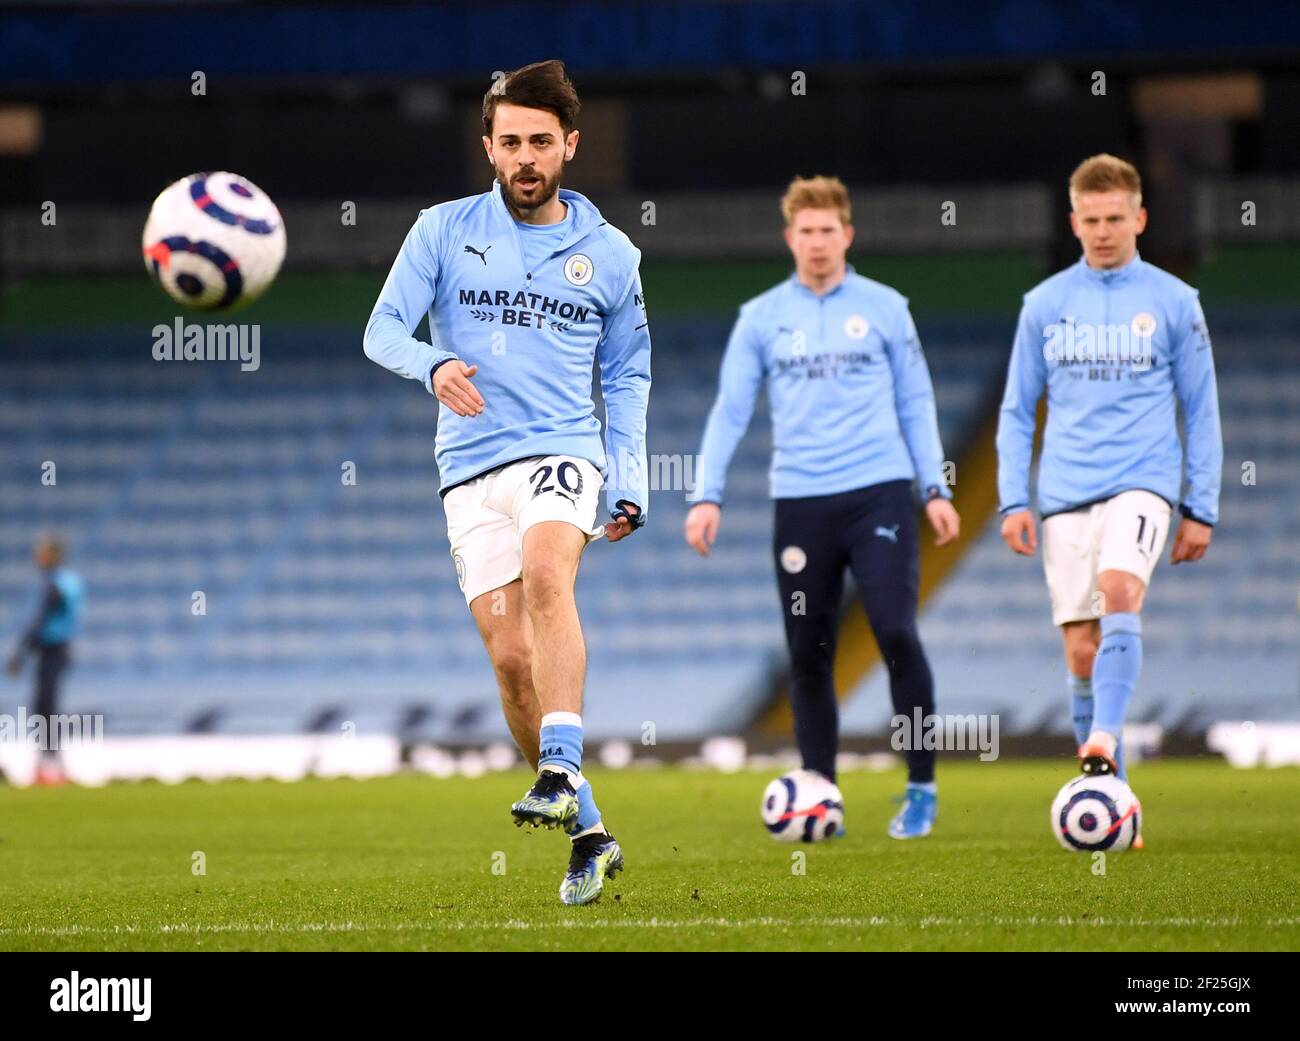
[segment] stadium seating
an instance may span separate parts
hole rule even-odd
[[[493,676],[455,583],[433,464],[434,403],[414,382],[400,381],[366,360],[348,329],[266,329],[261,368],[245,373],[232,363],[159,363],[142,356],[136,333],[107,332],[97,341],[102,360],[71,368],[41,361],[42,336],[26,335],[0,387],[0,635],[14,639],[30,613],[37,580],[27,554],[34,535],[53,526],[67,534],[89,591],[85,630],[67,686],[66,711],[104,713],[110,734],[332,732],[351,721],[360,733],[394,733],[443,741],[476,741],[503,735]],[[644,722],[654,722],[658,740],[690,738],[743,725],[784,652],[770,550],[771,512],[766,475],[770,444],[764,404],[732,465],[721,542],[705,562],[681,541],[686,493],[729,322],[657,320],[649,450],[676,484],[652,495],[653,522],[628,543],[590,547],[578,586],[590,653],[587,724],[592,735],[639,740]],[[1295,562],[1285,531],[1298,512],[1300,376],[1283,364],[1295,341],[1254,341],[1248,364],[1232,362],[1237,340],[1220,332],[1218,343],[1227,451],[1222,530],[1205,564],[1158,574],[1147,617],[1149,671],[1138,696],[1143,718],[1206,720],[1224,702],[1261,712],[1294,686]],[[923,629],[946,710],[1008,712],[1004,727],[1035,728],[1063,721],[1059,652],[1047,615],[1040,563],[1010,559],[992,525],[924,613]],[[922,322],[946,447],[955,457],[1001,385],[1008,336],[1003,328]],[[889,716],[882,677],[875,675],[845,709],[846,732],[876,728]],[[27,701],[26,680],[0,686],[0,711]],[[1242,460],[1257,463],[1257,484],[1241,485]],[[46,460],[57,466],[52,487],[39,481]]]

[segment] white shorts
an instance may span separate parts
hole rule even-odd
[[[598,503],[604,480],[596,466],[588,460],[563,454],[519,460],[454,488],[443,497],[449,539],[457,577],[467,604],[478,596],[512,582],[522,575],[522,546],[525,532],[536,523],[555,520],[570,522],[586,533],[588,544],[604,535],[604,525],[597,523]]]
[[[1118,570],[1135,575],[1148,585],[1166,540],[1172,512],[1169,503],[1149,491],[1131,490],[1085,508],[1051,516],[1042,523],[1043,560],[1052,606],[1053,623],[1058,626],[1069,622],[1099,619],[1103,612],[1096,579],[1101,571]]]

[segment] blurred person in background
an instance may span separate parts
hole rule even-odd
[[[43,574],[44,587],[41,592],[39,610],[8,661],[7,670],[11,677],[18,678],[29,653],[36,658],[34,693],[34,708],[28,717],[45,719],[45,739],[41,742],[36,780],[38,784],[61,784],[66,780],[59,759],[54,721],[62,678],[70,662],[70,647],[79,632],[84,603],[84,583],[80,576],[66,565],[67,548],[64,539],[48,534],[37,541],[33,551],[34,562]]]
[[[1199,561],[1207,552],[1218,516],[1223,446],[1212,344],[1197,290],[1140,257],[1136,242],[1148,224],[1139,171],[1129,162],[1108,153],[1084,159],[1069,178],[1070,223],[1083,251],[1076,263],[1048,278],[1025,295],[1010,360],[997,437],[1003,539],[1014,554],[1032,556],[1039,542],[1029,496],[1037,404],[1046,392],[1048,405],[1037,487],[1045,571],[1054,622],[1062,633],[1078,758],[1083,775],[1111,774],[1127,780],[1121,734],[1143,662],[1141,613],[1146,592],[1168,536],[1173,535],[1172,564]],[[1186,429],[1186,453],[1177,426],[1177,406],[1182,408]]]
[[[750,421],[760,388],[766,385],[771,404],[774,450],[770,474],[775,510],[774,552],[792,671],[791,700],[803,766],[834,780],[839,721],[833,673],[846,567],[852,571],[889,675],[894,711],[910,720],[934,712],[933,678],[915,626],[919,586],[919,537],[913,483],[919,479],[925,511],[941,546],[958,537],[960,521],[942,475],[943,454],[930,375],[906,299],[894,289],[857,274],[845,259],[854,234],[848,191],[837,177],[794,179],[781,203],[795,270],[788,279],[743,305],[723,357],[719,390],[702,439],[700,495],[686,518],[685,541],[706,557],[719,532],[726,469]],[[888,828],[892,838],[904,839],[928,836],[938,811],[934,752],[917,742],[906,753],[909,779],[903,805]]]

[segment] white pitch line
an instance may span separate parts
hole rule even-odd
[[[1151,919],[993,916],[984,918],[937,917],[901,918],[873,916],[796,919],[764,917],[741,919],[714,918],[676,919],[564,919],[542,922],[511,919],[499,922],[440,921],[379,923],[332,922],[316,923],[253,923],[137,925],[42,927],[2,927],[0,935],[68,937],[87,935],[137,935],[142,936],[232,934],[285,934],[429,931],[493,931],[641,929],[648,930],[779,928],[854,929],[887,927],[946,928],[1003,926],[1020,927],[1194,928],[1289,927],[1300,925],[1300,917],[1274,918],[1256,922],[1233,918],[1155,918]]]

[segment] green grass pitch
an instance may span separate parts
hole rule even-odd
[[[845,774],[848,837],[812,847],[769,840],[757,817],[767,773],[718,774],[672,768],[590,773],[607,821],[624,846],[628,865],[595,907],[565,908],[556,897],[569,846],[559,833],[515,829],[507,807],[529,784],[523,770],[473,779],[406,776],[368,781],[123,783],[100,789],[0,789],[0,948],[33,950],[646,949],[876,949],[1293,950],[1300,947],[1300,845],[1295,807],[1300,804],[1300,769],[1237,771],[1209,758],[1138,766],[1133,783],[1144,804],[1147,851],[1111,855],[1098,875],[1089,856],[1063,852],[1049,835],[1048,808],[1056,790],[1070,775],[1069,760],[942,764],[940,816],[932,838],[897,842],[884,833],[902,772]],[[194,874],[195,853],[202,853],[206,874]]]

